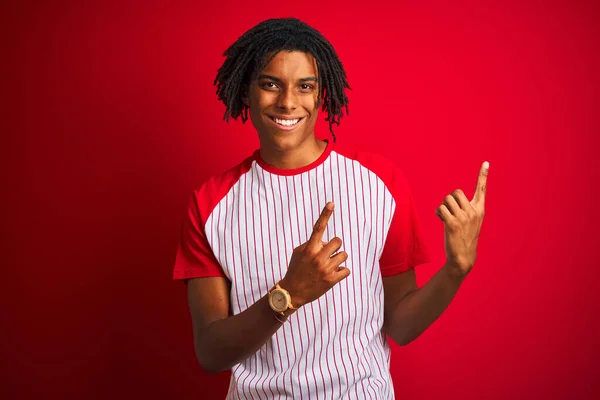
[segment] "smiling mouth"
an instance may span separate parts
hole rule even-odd
[[[293,119],[282,119],[271,116],[268,117],[273,121],[279,126],[283,128],[288,128],[286,129],[292,128],[298,124],[304,117]]]

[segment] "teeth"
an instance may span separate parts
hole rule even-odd
[[[299,121],[299,119],[290,120],[286,120],[275,118],[274,117],[274,121],[278,124],[286,126],[291,126],[297,124]]]

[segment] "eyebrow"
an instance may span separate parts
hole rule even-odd
[[[265,74],[260,74],[257,79],[269,79],[274,81],[278,83],[282,83],[281,79],[278,78],[274,76]],[[312,76],[312,77],[299,78],[299,82],[305,83],[303,82],[314,82],[316,83],[318,81],[316,77]]]

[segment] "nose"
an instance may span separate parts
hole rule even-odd
[[[297,97],[295,91],[291,89],[285,88],[287,89],[282,90],[279,95],[277,101],[277,106],[284,110],[294,110],[297,106]]]

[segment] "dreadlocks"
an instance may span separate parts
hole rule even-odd
[[[226,106],[224,120],[229,121],[230,116],[234,120],[241,116],[243,124],[248,118],[248,107],[242,100],[243,92],[275,56],[281,51],[299,51],[311,54],[316,60],[318,72],[318,84],[319,90],[317,106],[322,104],[322,111],[328,113],[326,120],[329,124],[329,128],[335,143],[336,139],[332,124],[339,124],[343,114],[343,107],[348,115],[348,99],[345,93],[346,88],[350,89],[343,66],[331,44],[315,29],[297,19],[286,18],[284,19],[270,19],[260,23],[246,32],[224,52],[225,61],[219,69],[214,83],[217,88],[218,99]]]

